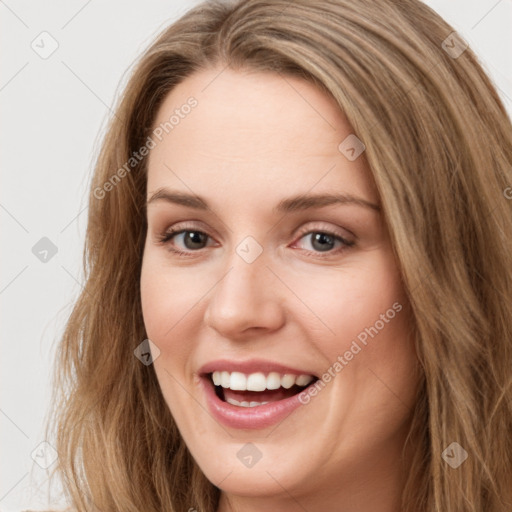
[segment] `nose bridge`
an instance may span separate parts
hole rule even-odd
[[[234,249],[227,260],[227,271],[214,288],[205,313],[205,322],[225,336],[232,336],[251,327],[261,327],[276,329],[283,318],[282,303],[276,290],[275,275],[267,268],[269,258],[262,245],[252,236],[246,236]]]

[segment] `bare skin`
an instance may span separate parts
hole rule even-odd
[[[172,90],[159,110],[155,126],[166,121],[192,95],[199,103],[151,150],[148,162],[148,200],[162,187],[203,197],[210,206],[205,211],[159,199],[147,204],[148,228],[141,277],[142,306],[147,335],[161,350],[154,366],[165,400],[189,449],[207,478],[222,490],[218,512],[302,511],[397,512],[407,466],[400,456],[408,430],[418,380],[416,355],[411,335],[409,310],[381,210],[352,202],[332,204],[312,209],[277,213],[272,210],[283,199],[300,194],[338,193],[361,199],[378,207],[379,200],[364,153],[351,162],[337,147],[353,130],[333,100],[305,81],[270,73],[232,71],[219,68],[197,72]],[[198,373],[200,366],[219,358],[242,361],[258,358],[302,369],[321,377],[330,367],[333,377],[318,393],[276,425],[260,429],[230,428],[211,416]],[[250,468],[242,464],[236,453],[250,441],[261,451],[261,459]],[[260,246],[262,253],[250,264],[238,254],[237,245],[251,236],[251,251]],[[189,230],[163,243],[157,239],[172,227]],[[186,244],[189,232],[205,234],[203,246]],[[367,332],[367,341],[354,356],[344,356]],[[340,371],[333,368],[339,356],[345,361]],[[330,233],[331,237],[320,241],[315,233]],[[185,256],[173,253],[170,247],[189,253]]]

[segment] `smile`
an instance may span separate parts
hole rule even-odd
[[[314,384],[318,379],[314,374],[300,373],[296,370],[287,369],[268,371],[270,365],[266,364],[267,371],[252,371],[248,370],[232,371],[225,369],[216,369],[200,374],[208,406],[213,416],[225,425],[233,428],[250,429],[266,428],[282,420],[302,404],[298,398],[298,394],[309,386]],[[246,368],[247,364],[237,365]],[[208,369],[215,365],[208,365]],[[248,365],[254,367],[254,363]]]
[[[308,375],[280,374],[276,372],[272,372],[266,375],[262,372],[251,373],[249,376],[239,372],[216,371],[211,374],[212,383],[216,386],[216,393],[219,398],[233,405],[245,407],[252,407],[259,406],[287,398],[296,394],[313,381],[315,377]]]

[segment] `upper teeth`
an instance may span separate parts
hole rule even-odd
[[[234,390],[246,391],[244,390],[255,391],[274,390],[280,387],[287,389],[291,388],[295,384],[299,386],[305,386],[315,379],[313,376],[304,374],[300,375],[290,374],[280,374],[276,372],[271,372],[267,375],[261,372],[254,373],[247,375],[240,372],[214,371],[212,375],[213,384]]]

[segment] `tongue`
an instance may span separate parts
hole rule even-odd
[[[298,393],[302,388],[296,385],[295,385],[288,389],[281,387],[276,390],[265,390],[260,392],[254,391],[237,391],[226,388],[222,388],[224,396],[224,400],[231,399],[242,401],[273,402],[282,400],[290,397]]]

